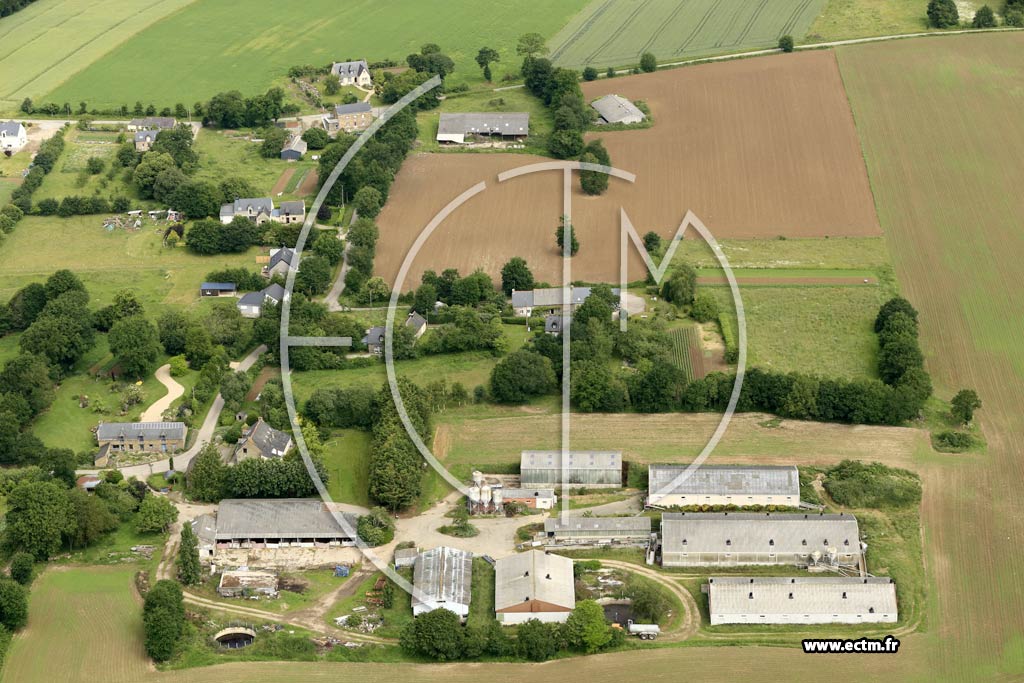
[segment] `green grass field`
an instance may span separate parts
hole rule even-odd
[[[194,177],[198,180],[206,180],[216,184],[226,177],[234,176],[244,178],[265,195],[269,195],[283,172],[290,168],[296,170],[291,180],[286,186],[282,195],[273,197],[275,202],[297,198],[294,193],[299,179],[305,172],[315,167],[316,163],[308,159],[297,162],[288,162],[277,159],[268,159],[259,155],[259,144],[247,141],[242,137],[210,129],[203,129],[197,137],[195,148],[200,160]]]
[[[201,0],[139,32],[126,32],[131,37],[101,58],[75,60],[74,67],[34,90],[48,92],[47,101],[70,102],[88,101],[91,105],[114,106],[139,100],[161,107],[205,99],[219,91],[237,89],[247,95],[263,91],[295,64],[323,65],[335,60],[366,58],[371,61],[389,59],[400,61],[429,41],[441,45],[457,64],[451,82],[481,81],[480,69],[473,60],[480,47],[487,45],[501,52],[503,61],[492,69],[497,77],[520,66],[513,49],[518,36],[529,31],[551,36],[585,5],[585,0],[524,0],[482,7],[472,0],[394,0],[388,3],[360,0],[341,6],[329,0],[315,0],[287,7],[269,0],[248,0],[242,13],[232,0]],[[55,69],[60,65],[44,53],[34,56],[40,66]],[[1,96],[20,100],[23,78],[13,78],[17,86]],[[116,21],[116,17],[106,17],[106,29]],[[63,10],[53,12],[54,18],[68,16]],[[168,50],[173,50],[173,62],[167,63]],[[16,68],[0,63],[14,75]]]
[[[761,0],[746,2],[723,0],[697,0],[690,2],[671,0],[593,0],[588,6],[548,42],[553,60],[559,65],[573,67],[631,66],[637,64],[642,53],[650,51],[663,61],[737,52],[752,49],[774,47],[781,35],[789,34],[800,40],[824,4],[824,0]]]
[[[46,175],[42,184],[33,196],[34,204],[45,198],[59,199],[71,195],[89,197],[96,196],[107,197],[125,196],[133,199],[133,208],[145,208],[156,207],[156,203],[140,200],[135,186],[130,181],[130,174],[119,167],[113,180],[107,177],[107,172],[115,161],[119,146],[116,142],[116,134],[85,133],[73,128],[65,135],[66,145],[53,171]],[[85,170],[89,158],[98,158],[104,162],[104,172],[90,176]]]
[[[0,21],[0,109],[16,109],[25,97],[38,99],[62,83],[71,75],[90,65],[123,41],[170,14],[190,4],[193,0],[110,0],[100,3],[89,0],[49,0],[36,3]],[[169,76],[177,70],[167,69]]]
[[[916,0],[829,0],[810,28],[806,38],[807,42],[819,42],[861,37],[929,31],[926,13],[927,4]],[[993,3],[991,6],[998,11],[1001,7]],[[984,3],[976,2],[975,7]]]
[[[369,507],[371,503],[368,491],[369,455],[370,433],[354,429],[336,430],[325,442],[324,463],[329,476],[327,488],[333,501]]]
[[[546,154],[545,149],[538,149],[530,140],[541,140],[553,130],[552,116],[549,109],[537,98],[531,95],[524,89],[515,89],[498,92],[474,90],[466,93],[448,95],[438,109],[421,112],[418,116],[420,146],[416,151],[425,152],[438,152],[453,149],[449,147],[443,147],[435,141],[440,113],[465,112],[528,112],[530,116],[530,135],[522,152]],[[465,150],[456,150],[452,153],[465,153]]]

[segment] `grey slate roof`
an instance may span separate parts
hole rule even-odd
[[[274,208],[272,198],[267,197],[265,198],[242,198],[236,199],[233,203],[222,205],[220,213],[221,216],[231,216],[243,214],[248,214],[251,208],[253,214],[267,213],[265,214],[272,214]]]
[[[134,132],[134,142],[138,143],[146,140],[147,138],[151,140],[155,141],[157,136],[160,131],[149,129],[144,130],[139,130]]]
[[[622,465],[621,451],[567,451],[567,469],[572,470],[588,470],[621,469]],[[538,451],[529,450],[521,452],[521,471],[527,469],[541,469],[562,468],[562,459],[560,451]]]
[[[662,552],[715,553],[785,553],[808,554],[816,550],[824,553],[830,548],[836,548],[839,552],[860,553],[858,521],[851,514],[731,513],[665,513],[662,517]]]
[[[194,531],[202,544],[211,545],[215,542],[217,525],[216,518],[210,514],[202,514],[194,519],[191,523]]]
[[[336,116],[340,116],[359,113],[366,113],[372,111],[371,105],[367,102],[356,102],[356,103],[337,105],[334,108]]]
[[[141,436],[145,440],[157,440],[164,438],[171,440],[184,439],[187,429],[183,422],[148,422],[130,423],[111,422],[99,424],[97,431],[97,438],[102,441],[120,438],[122,436],[128,439],[137,439]]]
[[[13,136],[17,136],[22,129],[22,124],[12,120],[10,121],[0,121],[0,131],[4,132],[8,135]]]
[[[535,600],[559,606],[570,610],[575,607],[575,596],[573,572],[573,561],[568,558],[535,550],[531,550],[499,559],[495,562],[495,607],[496,611],[510,608],[531,600]]]
[[[262,291],[257,292],[249,292],[240,297],[237,303],[237,307],[250,306],[262,307],[264,301],[264,296]]]
[[[427,324],[427,320],[422,316],[416,312],[412,312],[406,319],[405,325],[414,329],[415,330]]]
[[[468,606],[471,600],[472,554],[458,549],[442,546],[420,553],[416,558],[413,584],[420,594],[413,593],[412,606],[446,607],[432,603],[445,603]]]
[[[532,290],[512,291],[511,302],[513,308],[526,308],[556,306],[563,304],[563,288],[552,287]],[[573,287],[570,302],[574,305],[581,305],[590,295],[592,291],[590,287]],[[617,296],[621,291],[617,288],[613,288],[611,292]]]
[[[564,327],[562,323],[562,315],[550,314],[545,317],[544,330],[547,333],[552,333],[559,334],[563,331]],[[571,323],[571,317],[569,317],[570,325]]]
[[[310,538],[331,539],[349,537],[326,503],[316,499],[231,499],[222,501],[218,506],[216,540],[263,538],[267,539]],[[345,518],[354,535],[358,516],[348,513],[337,513]]]
[[[143,118],[134,118],[129,122],[131,126],[162,130],[171,129],[176,125],[176,120],[171,117],[145,117]]]
[[[305,207],[304,202],[300,200],[295,201],[286,201],[281,203],[279,209],[279,215],[305,215]]]
[[[250,429],[244,438],[252,438],[253,443],[260,451],[264,458],[281,457],[290,449],[292,442],[291,436],[284,432],[274,429],[260,418]]]
[[[480,134],[516,136],[527,135],[529,131],[529,113],[524,112],[512,113],[441,113],[439,121],[438,135]]]
[[[279,263],[283,262],[291,266],[296,252],[290,248],[285,247],[278,250],[270,256],[268,263],[268,269],[272,269]]]
[[[561,533],[571,535],[573,531],[595,531],[607,533],[611,536],[618,534],[637,535],[649,535],[651,530],[651,518],[644,516],[614,517],[560,517],[546,519],[544,523],[544,532],[549,533]]]
[[[364,71],[369,71],[366,60],[355,60],[357,61],[337,62],[333,63],[331,69],[332,74],[339,77],[356,78]]]
[[[305,154],[308,148],[307,143],[298,135],[294,135],[287,140],[284,145],[282,151],[292,150],[300,153],[301,154]]]
[[[618,123],[629,117],[639,116],[641,119],[645,116],[641,110],[629,100],[618,95],[610,94],[593,101],[591,105],[598,113],[601,118],[609,123]]]
[[[374,326],[369,329],[361,341],[364,344],[382,344],[386,332],[386,328],[382,326]]]
[[[679,482],[675,480],[686,471],[688,465],[650,465],[649,470],[649,491],[651,495],[683,494],[690,495],[712,494],[743,495],[786,495],[799,496],[799,475],[796,466],[702,465]]]
[[[269,299],[276,305],[280,303],[286,296],[286,290],[279,284],[273,283],[259,293],[263,295],[263,299]]]
[[[785,614],[828,615],[839,614],[897,614],[896,590],[892,579],[887,577],[757,577],[718,576],[709,578],[709,600],[711,613],[725,615],[757,614],[762,615]]]
[[[231,291],[235,291],[237,287],[235,283],[215,282],[204,282],[199,289],[206,290]]]

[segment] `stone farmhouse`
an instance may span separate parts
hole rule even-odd
[[[170,454],[184,449],[188,430],[184,422],[152,422],[124,423],[111,422],[99,424],[96,433],[99,451],[95,459],[95,465],[101,467],[106,466],[110,455],[118,453],[143,453]]]
[[[155,142],[158,134],[161,131],[146,129],[144,130],[138,130],[134,132],[134,145],[137,152],[146,152],[150,150]]]
[[[246,429],[236,445],[231,458],[231,464],[236,464],[244,460],[255,458],[269,459],[282,457],[290,451],[293,445],[292,437],[288,433],[275,429],[259,418],[256,423]]]
[[[288,224],[304,221],[306,216],[304,201],[292,201],[282,202],[279,208],[275,208],[271,197],[264,198],[245,198],[237,199],[233,202],[222,205],[219,214],[222,224],[228,225],[237,217],[245,217],[259,225],[269,221]]]
[[[324,129],[329,133],[334,134],[340,131],[348,133],[365,130],[372,122],[374,118],[371,105],[367,102],[358,102],[350,104],[338,105],[334,107],[333,113],[324,115],[322,121]]]
[[[177,123],[175,118],[169,117],[146,117],[142,118],[135,118],[129,121],[127,125],[127,131],[132,132],[147,130],[170,130],[174,128]]]

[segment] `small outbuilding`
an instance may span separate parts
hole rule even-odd
[[[244,570],[223,571],[217,590],[217,593],[222,597],[247,597],[255,595],[260,595],[268,597],[276,597],[278,593],[279,582],[276,574],[268,572]]]
[[[286,142],[280,154],[280,159],[285,160],[294,161],[301,160],[306,153],[308,148],[307,143],[298,135],[292,135]]]
[[[234,283],[208,282],[201,283],[200,292],[201,296],[206,297],[228,295],[234,295],[238,289]]]

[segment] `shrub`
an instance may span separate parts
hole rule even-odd
[[[718,318],[719,314],[719,309],[717,300],[712,294],[705,292],[701,292],[695,297],[691,312],[692,317],[699,322],[704,323]]]
[[[640,59],[639,68],[644,72],[650,73],[657,69],[657,61],[655,55],[649,52],[644,52]]]
[[[374,546],[384,545],[390,542],[394,537],[395,525],[393,520],[386,510],[380,507],[375,507],[369,514],[359,517],[357,524],[357,534],[367,545]]]
[[[10,631],[15,631],[25,626],[28,619],[28,591],[22,584],[10,579],[0,579],[0,623]]]
[[[795,44],[792,35],[784,35],[779,38],[778,46],[783,52],[790,53],[794,51]]]
[[[595,81],[598,77],[598,71],[594,67],[588,66],[583,69],[582,76],[584,81]]]
[[[930,0],[927,9],[927,14],[930,24],[936,28],[948,28],[957,26],[959,22],[959,14],[954,0]]]
[[[844,460],[826,472],[823,484],[825,489],[836,502],[843,506],[861,508],[904,507],[917,504],[921,498],[921,484],[918,475],[906,470],[890,467],[880,463],[865,463],[857,461]]]
[[[10,575],[13,580],[24,586],[28,585],[33,581],[34,563],[34,559],[31,554],[24,552],[16,552],[12,559],[10,566]]]
[[[936,450],[943,452],[950,452],[954,453],[966,451],[972,447],[974,443],[974,439],[969,433],[951,430],[947,430],[933,434],[932,439],[933,445]]]

